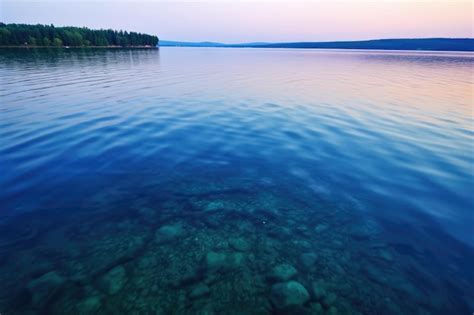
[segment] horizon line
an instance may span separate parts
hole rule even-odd
[[[318,40],[296,41],[264,41],[230,42],[226,42],[206,40],[193,41],[187,40],[178,40],[164,39],[160,39],[160,41],[176,42],[187,43],[211,43],[228,45],[247,44],[255,43],[270,44],[275,44],[298,43],[325,43],[348,42],[363,42],[368,41],[391,40],[418,40],[441,39],[446,39],[469,40],[474,40],[474,37],[389,37],[385,38],[381,38],[359,39],[337,40]]]

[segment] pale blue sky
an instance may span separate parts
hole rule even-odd
[[[302,41],[349,40],[383,38],[422,37],[473,37],[472,5],[470,1],[445,0],[433,1],[386,1],[372,2],[352,0],[340,1],[307,1],[303,2],[266,0],[261,2],[216,0],[203,2],[197,1],[188,2],[178,1],[106,1],[91,0],[87,1],[65,0],[61,1],[17,0],[0,0],[0,20],[7,23],[36,23],[62,25],[86,26],[92,28],[109,28],[143,32],[159,35],[160,39],[195,41],[244,42],[263,41]]]

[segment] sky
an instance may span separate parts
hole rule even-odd
[[[157,35],[162,40],[195,41],[213,41],[229,43],[254,42],[326,41],[339,40],[352,40],[388,38],[455,37],[474,37],[473,6],[472,1],[448,0],[426,0],[420,1],[398,0],[360,1],[356,0],[336,1],[320,0],[306,1],[272,0],[251,1],[227,0],[190,1],[150,0],[135,1],[129,0],[61,0],[0,0],[0,20],[5,23],[53,24],[57,26],[85,26],[91,28],[108,28],[142,32]]]

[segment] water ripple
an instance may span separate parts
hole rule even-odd
[[[474,223],[469,208],[474,203],[469,189],[473,186],[472,74],[474,57],[470,54],[438,53],[306,51],[290,50],[234,50],[178,49],[169,48],[156,51],[76,51],[23,54],[3,52],[0,56],[0,91],[1,183],[5,188],[0,198],[15,208],[12,196],[33,194],[38,185],[44,185],[62,173],[146,172],[191,165],[262,165],[279,172],[293,174],[318,191],[341,197],[367,194],[382,200],[388,211],[400,209],[400,204],[438,219],[444,229],[460,240],[474,244],[469,230]],[[322,184],[312,178],[322,178]]]

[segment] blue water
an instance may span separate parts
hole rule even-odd
[[[24,50],[0,49],[0,299],[0,314],[360,314],[471,314],[474,310],[474,227],[473,53],[396,52],[264,49],[164,48],[144,50]]]

